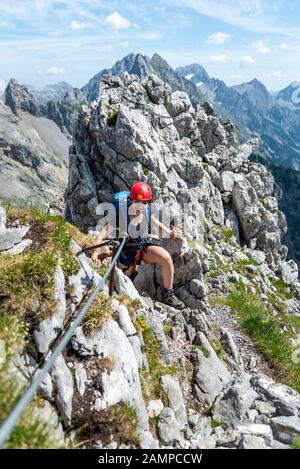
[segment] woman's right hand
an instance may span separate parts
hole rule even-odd
[[[173,239],[180,238],[182,239],[184,235],[183,230],[181,228],[177,227],[170,230],[170,238]]]
[[[94,252],[91,257],[93,261],[96,265],[97,266],[98,266],[102,263],[101,262],[98,257],[98,252]]]

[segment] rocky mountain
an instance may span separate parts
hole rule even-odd
[[[181,239],[161,239],[161,245],[171,253],[174,264],[176,293],[186,305],[185,310],[178,311],[161,303],[162,278],[158,266],[142,264],[134,283],[116,268],[114,297],[109,298],[107,288],[100,294],[80,327],[76,329],[66,351],[60,356],[39,389],[39,395],[24,415],[17,430],[18,439],[11,435],[7,447],[59,447],[63,445],[87,448],[192,448],[286,449],[299,447],[300,425],[300,384],[299,375],[300,325],[300,287],[296,262],[286,260],[287,248],[281,243],[288,226],[274,196],[274,178],[262,164],[248,160],[256,141],[239,144],[234,126],[221,120],[208,103],[194,109],[187,93],[174,90],[153,74],[142,79],[124,72],[120,77],[105,74],[102,78],[100,99],[82,107],[77,123],[70,155],[66,216],[68,223],[59,218],[17,209],[0,210],[0,276],[2,309],[5,321],[0,323],[0,337],[6,344],[8,359],[0,370],[0,413],[3,418],[12,404],[16,386],[26,385],[36,371],[36,366],[74,316],[110,262],[110,251],[104,248],[101,254],[102,266],[98,269],[84,253],[75,256],[81,248],[91,244],[98,218],[95,211],[99,202],[110,201],[114,191],[128,189],[135,180],[144,180],[154,188],[155,208],[171,215],[170,222],[178,223],[183,205],[188,204],[183,222],[185,237]],[[22,271],[22,289],[17,282]],[[85,230],[89,235],[82,233],[74,224]]]
[[[173,216],[179,215],[180,203],[203,204],[205,218],[222,224],[224,220],[224,203],[233,216],[232,203],[240,217],[239,221],[246,243],[267,251],[270,262],[274,268],[279,260],[285,258],[287,250],[279,241],[286,231],[285,217],[277,208],[276,200],[259,204],[258,198],[272,197],[274,180],[261,165],[251,164],[248,159],[258,142],[251,141],[242,145],[238,144],[234,126],[215,116],[212,108],[208,105],[194,109],[187,94],[183,92],[175,92],[155,75],[151,75],[141,82],[134,76],[123,74],[122,79],[109,75],[104,76],[101,83],[101,100],[85,108],[74,134],[74,144],[70,151],[70,169],[67,202],[67,218],[82,228],[92,226],[97,218],[95,207],[101,202],[110,201],[113,191],[128,189],[134,180],[146,180],[154,189],[157,204],[170,207]],[[124,130],[134,125],[134,131],[129,130],[124,140]],[[82,192],[86,195],[82,206]],[[272,216],[268,211],[272,205]],[[82,178],[83,170],[87,176]],[[256,194],[249,188],[254,187]],[[254,210],[253,202],[258,205]],[[201,217],[201,210],[196,216]]]
[[[41,116],[30,96],[18,92],[10,102],[17,115],[12,112],[11,108],[0,101],[0,198],[15,203],[21,201],[36,205],[47,206],[52,203],[61,208],[63,204],[63,194],[66,186],[68,170],[68,153],[69,141],[53,121]],[[8,100],[13,98],[9,88],[7,95]]]
[[[299,139],[300,113],[293,101],[297,92],[297,81],[274,97],[262,83],[255,79],[250,82],[235,86],[229,87],[221,80],[210,77],[204,68],[198,64],[193,64],[173,70],[158,54],[154,54],[152,58],[139,54],[132,53],[120,60],[110,69],[104,69],[92,78],[81,90],[89,101],[95,100],[99,95],[100,80],[103,75],[108,73],[118,76],[125,71],[138,76],[143,79],[151,73],[155,74],[175,90],[182,90],[188,93],[194,106],[201,103],[204,99],[210,101],[214,106],[216,111],[223,119],[232,121],[236,126],[239,139],[243,142],[254,136],[259,137],[261,142],[261,149],[272,162],[298,170],[300,166],[300,144]]]
[[[164,81],[169,84],[174,91],[179,90],[186,91],[194,104],[198,103],[201,99],[201,94],[195,85],[184,77],[183,77],[175,71],[170,66],[162,57],[155,53],[151,59],[145,55],[132,53],[119,61],[110,69],[105,69],[101,71],[90,80],[82,89],[82,91],[86,96],[89,101],[95,100],[99,95],[100,82],[103,75],[107,74],[111,74],[115,76],[119,76],[126,71],[131,74],[136,74],[139,78],[143,79],[151,74],[155,74]]]
[[[218,105],[219,111],[228,117],[239,126],[241,136],[259,136],[261,143],[261,148],[271,162],[298,170],[300,166],[300,146],[299,137],[300,113],[290,101],[291,106],[283,104],[283,95],[287,101],[292,95],[291,90],[295,91],[294,85],[279,93],[276,98],[271,95],[262,83],[255,79],[250,82],[228,88],[223,81],[209,77],[201,65],[193,64],[175,70],[183,76],[188,77],[191,82],[200,88],[202,94],[211,102]]]
[[[71,140],[74,128],[74,124],[78,116],[79,111],[82,105],[86,103],[86,100],[80,90],[75,88],[67,91],[62,99],[58,101],[49,101],[45,104],[41,104],[30,90],[24,85],[19,84],[16,80],[11,79],[5,91],[5,102],[17,116],[19,111],[25,111],[35,116],[42,116],[52,120],[58,125],[67,138]]]
[[[11,79],[8,84],[5,90],[5,104],[10,107],[13,113],[17,116],[19,111],[27,112],[35,116],[41,116],[41,108],[38,102],[33,95],[25,86],[21,85],[15,80]]]
[[[45,106],[43,106],[43,112],[46,117],[54,121],[59,127],[64,134],[71,140],[72,138],[75,123],[82,105],[86,103],[86,99],[80,90],[75,88],[66,93],[63,98],[56,102],[51,100],[47,102]]]
[[[251,158],[252,160],[264,164],[273,175],[275,182],[275,194],[278,201],[279,208],[285,213],[289,229],[283,240],[288,247],[289,251],[289,258],[295,259],[298,264],[300,264],[300,252],[299,248],[300,244],[299,232],[298,228],[299,222],[300,198],[299,190],[300,178],[300,172],[293,169],[271,163],[260,154],[255,154],[255,151]]]
[[[300,85],[300,81],[297,81],[293,82],[287,87],[276,94],[276,99],[277,103],[283,107],[286,107],[292,110],[299,110],[300,96],[299,89]]]
[[[73,87],[67,83],[62,81],[54,84],[47,85],[42,88],[37,88],[33,86],[29,85],[25,85],[26,87],[32,94],[39,103],[45,105],[50,101],[58,102],[63,99],[66,94],[73,91]]]
[[[175,72],[157,53],[151,58],[141,54],[130,54],[116,63],[111,69],[103,70],[93,78],[89,82],[82,90],[72,89],[59,101],[51,100],[45,104],[41,103],[38,95],[12,81],[7,88],[7,101],[12,109],[22,108],[34,115],[44,116],[53,120],[67,137],[71,139],[79,110],[87,99],[91,101],[98,97],[101,77],[107,73],[118,77],[125,71],[135,74],[143,80],[152,73],[156,74],[174,90],[184,90],[189,94],[192,104],[196,107],[198,103],[203,103],[204,97],[214,104],[216,114],[221,116],[225,123],[230,120],[235,123],[239,140],[245,142],[253,136],[258,136],[262,143],[261,147],[254,152],[266,156],[270,162],[270,167],[282,167],[282,173],[293,174],[283,168],[291,166],[298,169],[298,159],[299,113],[295,112],[295,105],[289,105],[297,89],[295,83],[275,96],[271,95],[262,83],[256,80],[233,87],[227,87],[224,82],[210,77],[204,68],[198,64],[194,64],[184,67],[179,67]],[[286,215],[291,220],[289,234],[286,239],[287,244],[295,259],[300,262],[297,232],[293,232],[298,225],[292,221],[295,217],[295,213],[292,207],[285,204]],[[284,187],[282,185],[286,178],[275,179],[285,193],[291,194],[290,186]],[[52,87],[58,92],[64,90],[67,85],[62,82]]]

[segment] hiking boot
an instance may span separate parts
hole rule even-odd
[[[163,303],[172,307],[176,309],[181,310],[185,308],[185,304],[176,297],[178,296],[176,296],[173,288],[167,289],[164,288],[163,290],[162,301]]]

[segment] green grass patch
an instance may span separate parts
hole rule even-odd
[[[164,323],[163,330],[165,334],[165,335],[169,336],[171,335],[172,327],[170,324],[165,324]]]
[[[109,126],[113,126],[113,128],[116,124],[117,117],[118,115],[118,111],[116,108],[109,104],[106,104],[107,114],[107,122]]]
[[[108,266],[106,265],[101,265],[99,266],[95,266],[94,269],[102,278],[108,269]]]
[[[137,416],[134,408],[127,403],[119,402],[108,407],[107,409],[96,412],[88,405],[77,421],[77,434],[76,438],[78,442],[77,447],[83,444],[91,449],[95,441],[100,440],[106,447],[113,439],[119,445],[123,443],[128,444],[134,447],[138,447],[139,441],[137,434]]]
[[[143,332],[144,345],[142,351],[146,354],[149,365],[149,370],[144,369],[140,369],[140,376],[143,395],[146,402],[148,402],[153,399],[161,399],[166,406],[168,402],[166,394],[165,394],[161,384],[161,377],[166,374],[177,376],[178,374],[178,370],[176,366],[163,364],[160,360],[160,344],[149,327]]]
[[[251,294],[244,288],[230,293],[226,300],[226,304],[238,315],[241,325],[244,330],[254,341],[257,345],[258,349],[263,353],[268,360],[281,370],[287,384],[300,391],[300,364],[293,364],[291,356],[291,348],[289,344],[289,334],[283,331],[284,319],[276,320],[270,311],[257,295]]]
[[[289,446],[293,449],[300,449],[300,437],[296,437],[293,441],[291,445]]]
[[[138,315],[134,321],[133,322],[135,328],[138,333],[138,334],[143,335],[148,328],[148,324],[144,315]]]
[[[38,253],[31,251],[17,255],[5,255],[0,257],[0,294],[7,298],[1,310],[1,315],[14,315],[20,319],[29,319],[35,322],[45,318],[54,313],[55,306],[53,294],[54,280],[54,275],[56,270],[58,259],[56,252],[51,250]]]
[[[283,315],[287,315],[288,313],[288,308],[281,296],[273,292],[269,292],[267,296],[268,296],[268,300],[271,304],[274,309],[278,312]]]
[[[200,350],[203,354],[205,358],[209,358],[210,356],[210,352],[203,346],[205,345],[199,344],[193,344],[192,347],[193,348],[197,350]]]
[[[209,305],[213,308],[215,308],[221,306],[226,306],[226,299],[224,296],[220,296],[208,295],[207,299],[209,303]]]
[[[235,264],[235,266],[244,267],[251,265],[256,266],[256,268],[259,264],[253,259],[247,259],[243,260],[238,260]]]
[[[223,426],[222,422],[220,422],[212,418],[211,421],[211,427],[214,429],[219,427],[223,427]]]
[[[277,289],[277,293],[283,298],[288,300],[293,298],[293,293],[290,289],[284,282],[282,279],[278,279],[280,280],[274,280],[272,281],[272,285]]]
[[[86,317],[83,323],[83,330],[86,335],[92,335],[96,333],[112,316],[112,311],[111,298],[107,297],[103,293],[99,293],[95,300]]]
[[[150,428],[153,434],[156,435],[157,435],[158,429],[159,416],[151,416],[153,417],[149,417],[149,422]]]
[[[229,228],[222,228],[221,230],[221,234],[224,240],[228,243],[230,243],[235,235],[234,230]]]
[[[51,422],[42,421],[38,412],[42,404],[42,400],[36,396],[27,408],[14,428],[8,440],[5,445],[5,448],[14,449],[28,449],[51,448],[57,448],[58,444],[52,436],[54,431]],[[8,349],[5,363],[1,365],[0,370],[0,421],[3,421],[13,407],[15,403],[20,397],[23,391],[23,387],[16,377],[14,369],[10,369],[10,349]],[[14,335],[19,327],[11,323],[10,335]],[[18,347],[21,343],[20,337],[18,337]],[[3,336],[3,332],[1,329],[0,333],[1,339]]]
[[[221,359],[223,358],[225,354],[221,340],[217,339],[214,339],[211,343],[211,345],[219,359]]]

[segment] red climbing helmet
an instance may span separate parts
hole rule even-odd
[[[132,200],[143,201],[151,201],[152,199],[152,190],[149,185],[143,182],[139,182],[134,184],[131,188],[130,194],[129,198]]]

